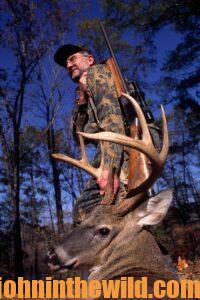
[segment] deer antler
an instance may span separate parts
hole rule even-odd
[[[102,141],[114,142],[131,148],[139,151],[147,156],[151,163],[151,167],[152,171],[149,177],[139,186],[131,190],[125,199],[120,199],[118,203],[113,206],[113,210],[118,214],[123,214],[130,210],[134,205],[146,195],[146,191],[150,188],[159,176],[162,170],[167,156],[169,145],[168,132],[167,127],[167,123],[165,113],[163,108],[161,105],[161,109],[163,128],[163,144],[162,149],[160,153],[156,150],[153,144],[145,118],[141,109],[139,105],[135,99],[129,95],[122,93],[132,104],[134,107],[139,120],[142,132],[142,140],[135,140],[132,138],[119,134],[111,132],[103,132],[91,134],[87,133],[78,132],[79,136],[82,156],[81,160],[77,160],[65,155],[61,154],[53,154],[52,156],[56,159],[69,163],[82,169],[88,172],[88,173],[96,178],[100,177],[103,169],[104,163],[104,149],[102,143]],[[101,154],[101,160],[100,167],[96,168],[92,167],[87,158],[83,137],[95,140],[100,140]],[[112,203],[111,198],[108,202],[105,198],[104,202],[107,203],[107,202]]]
[[[75,159],[60,153],[52,154],[52,157],[56,159],[64,162],[69,163],[75,166],[84,170],[97,179],[101,176],[104,164],[104,149],[102,143],[103,142],[100,142],[101,158],[100,166],[98,168],[94,168],[88,161],[83,138],[79,132],[79,138],[81,150],[82,159],[78,160]]]
[[[128,198],[124,199],[120,199],[119,204],[118,202],[114,209],[118,214],[123,213],[130,209],[136,202],[144,196],[146,192],[153,184],[159,176],[163,168],[167,155],[169,147],[169,141],[168,136],[167,123],[165,113],[163,108],[161,105],[161,110],[163,129],[163,144],[162,149],[160,153],[156,150],[153,144],[152,140],[145,118],[141,109],[139,105],[135,99],[129,95],[122,93],[132,104],[134,107],[139,120],[142,131],[142,140],[134,140],[134,139],[117,133],[109,132],[103,132],[92,134],[83,133],[79,132],[79,134],[90,139],[103,141],[114,142],[137,150],[141,152],[147,156],[151,163],[152,168],[152,172],[148,178],[139,186],[133,189],[129,193]]]

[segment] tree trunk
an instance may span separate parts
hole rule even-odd
[[[32,263],[33,261],[33,272],[34,278],[38,278],[39,274],[38,257],[38,230],[39,226],[38,217],[38,211],[37,207],[35,191],[34,174],[33,169],[33,165],[31,165],[30,176],[32,194],[31,197],[32,215],[32,227],[33,235],[32,233],[33,255]]]
[[[61,192],[60,182],[58,168],[57,170],[56,162],[52,159],[50,159],[51,164],[53,172],[53,183],[55,195],[56,207],[57,217],[58,233],[60,234],[64,232],[63,215],[62,205]]]
[[[56,161],[51,158],[51,155],[50,157],[50,161],[52,169],[53,175],[53,182],[55,198],[56,206],[57,221],[58,233],[60,234],[64,232],[63,215],[62,205],[61,192],[60,182],[59,173]],[[49,130],[48,129],[47,136],[47,141],[48,149],[50,154],[55,152],[55,136],[53,126],[53,124]],[[50,109],[48,104],[47,107],[47,125],[50,121]]]
[[[15,279],[17,279],[17,277],[22,276],[24,275],[23,256],[22,244],[21,233],[21,229],[20,214],[19,205],[20,201],[19,194],[20,189],[19,176],[19,153],[17,145],[16,146],[15,160],[14,175],[14,179],[13,177],[14,182],[13,197],[13,216],[14,220],[13,225],[13,229],[14,249],[14,269]]]

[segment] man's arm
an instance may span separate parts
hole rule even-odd
[[[93,100],[95,105],[100,128],[101,130],[124,134],[124,126],[122,114],[119,103],[113,79],[111,73],[105,65],[94,65],[88,72],[87,76],[86,85]],[[105,163],[104,170],[101,177],[98,181],[100,188],[100,193],[103,194],[105,189],[107,185],[108,173],[110,163],[112,159],[112,165],[115,170],[114,187],[115,192],[117,191],[119,183],[118,176],[120,170],[123,157],[123,146],[117,145],[119,144],[104,142],[105,150]]]
[[[86,89],[86,82],[84,79],[84,84],[80,82],[79,88],[77,89],[78,97],[76,100],[75,107],[72,114],[71,121],[71,125],[73,137],[75,141],[79,144],[79,139],[77,133],[77,131],[84,131],[84,128],[88,120],[87,107],[88,109],[88,97]]]

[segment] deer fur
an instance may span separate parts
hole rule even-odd
[[[113,214],[112,205],[100,205],[78,226],[65,238],[64,242],[55,248],[53,253],[54,257],[51,261],[52,251],[49,255],[49,266],[54,265],[55,270],[57,265],[57,269],[64,270],[70,269],[82,271],[88,271],[88,279],[108,279],[119,278],[122,276],[132,276],[136,277],[147,276],[152,281],[155,279],[171,279],[176,277],[173,272],[168,266],[154,238],[150,232],[144,226],[154,225],[160,222],[165,216],[171,203],[172,197],[171,191],[167,190],[147,200],[136,208],[124,216]]]

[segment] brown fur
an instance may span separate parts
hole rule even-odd
[[[158,223],[165,215],[168,209],[172,196],[168,190],[147,201],[123,217],[113,213],[113,206],[109,205],[102,205],[98,207],[76,228],[66,238],[64,242],[55,249],[55,253],[62,266],[70,267],[77,270],[83,270],[89,272],[89,279],[116,279],[125,276],[132,276],[139,279],[143,276],[148,278],[149,289],[151,289],[156,279],[168,280],[177,278],[173,270],[169,267],[158,246],[153,236],[145,229],[145,225],[152,225]],[[106,236],[101,234],[102,229],[110,231]],[[68,265],[76,259],[76,264]]]

